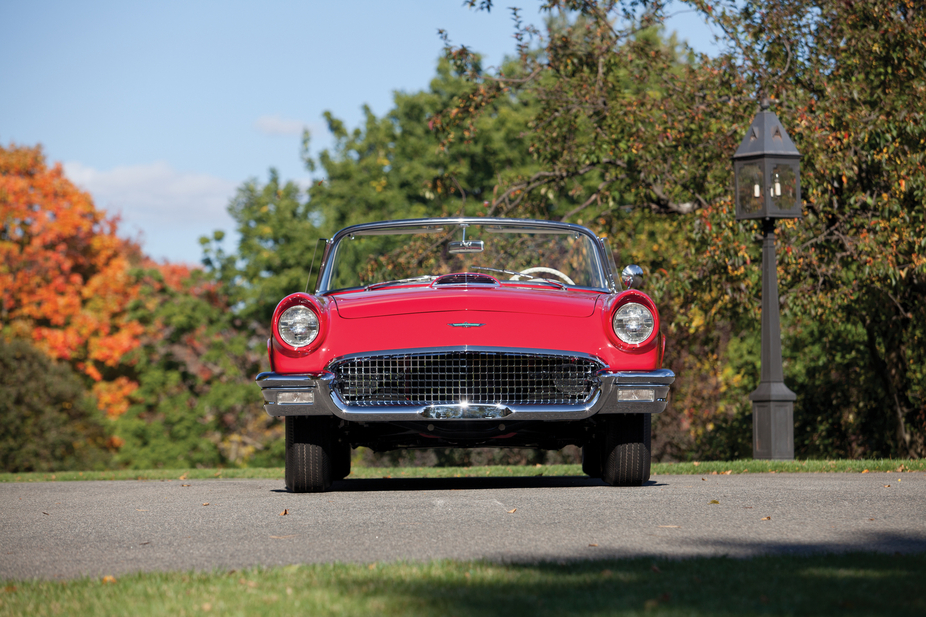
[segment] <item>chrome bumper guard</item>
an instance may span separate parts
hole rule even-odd
[[[599,414],[644,413],[660,413],[666,408],[670,386],[675,380],[675,374],[666,368],[652,371],[600,371],[596,374],[595,387],[587,401],[577,405],[495,405],[473,404],[409,406],[361,407],[349,405],[330,387],[335,377],[334,373],[308,374],[280,374],[269,372],[259,374],[256,379],[261,388],[265,402],[264,409],[270,416],[335,416],[348,421],[407,421],[475,419],[492,420],[580,420]]]

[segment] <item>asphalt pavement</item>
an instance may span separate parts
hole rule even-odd
[[[862,550],[894,553],[926,552],[926,473],[878,473],[860,474],[753,474],[706,476],[655,476],[645,487],[613,488],[584,477],[474,478],[344,480],[324,494],[290,494],[279,480],[203,480],[10,483],[0,485],[0,580],[32,578],[55,579],[122,574],[135,571],[206,570],[338,561],[363,562],[449,558],[520,562],[651,556],[680,558],[706,556],[746,557],[764,554],[800,554]]]

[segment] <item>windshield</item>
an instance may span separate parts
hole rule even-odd
[[[392,228],[365,228],[341,237],[332,248],[326,270],[320,282],[320,292],[351,288],[377,288],[405,282],[427,282],[443,274],[467,272],[482,272],[505,282],[516,281],[565,287],[607,288],[596,245],[597,240],[589,235],[564,226],[529,226],[509,224],[450,223]]]

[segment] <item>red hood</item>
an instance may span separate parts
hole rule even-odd
[[[571,317],[587,317],[592,315],[600,293],[573,290],[551,289],[522,286],[505,286],[491,287],[479,286],[434,288],[429,286],[418,286],[410,288],[373,290],[343,293],[330,297],[335,302],[339,316],[346,319],[357,319],[398,315],[456,311],[476,311],[514,313]]]

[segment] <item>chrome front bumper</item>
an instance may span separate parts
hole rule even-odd
[[[459,419],[510,420],[580,420],[599,414],[642,413],[661,413],[667,405],[669,389],[675,378],[674,373],[666,368],[652,371],[599,371],[596,375],[595,386],[590,397],[582,404],[572,405],[448,405],[365,407],[348,405],[330,386],[336,375],[327,372],[318,375],[304,374],[280,374],[269,372],[259,374],[256,380],[262,391],[265,402],[264,408],[270,416],[335,416],[345,420],[362,422],[452,420]],[[287,400],[312,402],[279,402]]]

